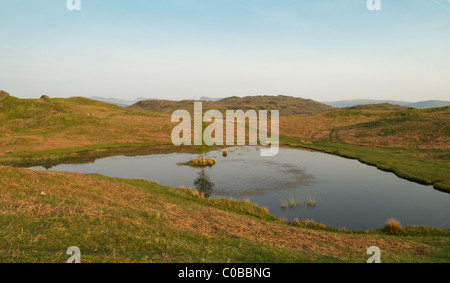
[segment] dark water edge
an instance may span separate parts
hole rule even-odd
[[[93,163],[98,159],[116,156],[140,156],[156,154],[175,153],[195,153],[193,147],[178,147],[171,145],[151,145],[153,146],[129,147],[108,148],[73,152],[69,153],[51,154],[39,156],[9,157],[8,156],[0,157],[0,165],[4,165],[23,168],[41,166],[47,169],[63,164],[80,164]]]

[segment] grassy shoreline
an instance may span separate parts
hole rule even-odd
[[[163,152],[173,152],[187,149],[176,148],[173,144],[164,142],[152,142],[154,143],[112,144],[99,145],[76,147],[50,150],[30,152],[17,153],[0,156],[0,165],[8,165],[20,167],[25,167],[45,165],[53,166],[65,162],[83,163],[95,160],[95,159],[117,155],[125,155],[129,156],[149,154]]]
[[[439,152],[360,146],[331,142],[300,139],[282,136],[280,140],[281,146],[305,150],[313,150],[359,161],[367,165],[376,167],[380,170],[393,173],[400,178],[426,185],[431,185],[436,189],[445,192],[450,192],[450,163],[446,161],[441,161],[416,157],[437,154],[449,154],[445,152]],[[169,142],[154,142],[152,143],[114,144],[98,145],[23,153],[18,153],[0,156],[0,165],[10,165],[23,167],[36,166],[45,164],[56,165],[61,162],[84,162],[98,158],[116,155],[136,155],[151,154],[157,152],[193,152],[192,147],[177,147]]]
[[[376,167],[380,170],[393,173],[400,178],[426,185],[431,185],[437,190],[450,193],[450,163],[446,161],[441,161],[416,157],[437,154],[448,154],[448,152],[439,152],[360,146],[333,142],[310,140],[281,136],[280,140],[281,146],[305,150],[313,150],[359,161],[364,164]],[[86,162],[98,158],[116,155],[138,155],[169,152],[193,152],[192,147],[177,147],[169,142],[155,142],[151,143],[115,144],[96,145],[31,152],[9,154],[0,157],[0,165],[10,165],[22,167],[45,165],[53,166],[63,162]]]

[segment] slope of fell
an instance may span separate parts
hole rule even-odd
[[[7,96],[1,101],[0,114],[0,155],[36,151],[109,144],[119,144],[165,142],[170,141],[170,117],[148,111],[141,111],[129,109],[106,103],[78,97],[64,99],[60,98],[26,99],[21,99],[11,96]]]
[[[204,110],[209,110],[213,109],[221,111],[230,110],[236,110],[240,109],[246,111],[251,109],[256,110],[280,110],[280,116],[286,116],[302,114],[307,114],[325,112],[334,108],[309,99],[298,98],[286,96],[252,96],[243,98],[237,97],[226,98],[218,101],[202,101]],[[141,101],[131,106],[131,108],[149,110],[155,112],[172,113],[177,110],[186,110],[192,113],[195,100],[176,101],[154,100],[148,100],[146,101]]]
[[[450,107],[441,107],[443,108],[418,109],[396,112],[392,112],[377,120],[337,129],[334,136],[340,142],[358,145],[364,145],[401,148],[435,150],[450,150]]]

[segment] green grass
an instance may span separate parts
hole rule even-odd
[[[298,227],[313,229],[317,230],[330,231],[339,231],[339,229],[331,228],[332,227],[327,227],[323,224],[322,223],[318,223],[311,219],[306,219],[308,220],[300,221],[299,219],[295,219],[291,221],[290,220],[289,225],[290,225]]]
[[[252,203],[248,200],[242,200],[238,201],[231,198],[230,199],[220,198],[206,198],[203,194],[199,193],[196,189],[188,188],[178,188],[178,190],[186,194],[195,199],[197,203],[213,208],[216,208],[231,212],[235,212],[246,215],[254,216],[260,219],[273,221],[277,221],[277,218],[269,214],[267,208],[261,207],[257,205]]]

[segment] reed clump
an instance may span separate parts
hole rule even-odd
[[[185,193],[191,197],[201,199],[205,199],[205,196],[203,192],[201,194],[198,190],[191,188],[187,188],[183,186],[182,186],[177,189]]]
[[[397,219],[391,218],[387,220],[387,221],[384,228],[384,232],[394,235],[401,235],[405,234],[406,230]]]
[[[317,229],[324,230],[333,229],[331,228],[326,227],[326,225],[321,223],[318,223],[311,219],[308,219],[301,221],[297,218],[288,223],[289,225],[304,228]]]
[[[313,208],[317,206],[317,201],[315,197],[309,196],[305,198],[291,198],[287,200],[281,200],[281,208],[295,208],[299,207],[308,208]]]

